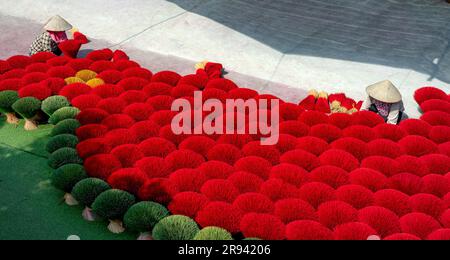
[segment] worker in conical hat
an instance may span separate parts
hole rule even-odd
[[[44,31],[35,39],[30,48],[29,54],[31,55],[35,54],[39,52],[51,52],[57,55],[61,55],[61,51],[58,47],[58,44],[67,40],[68,38],[65,31],[72,29],[72,25],[60,16],[56,15],[47,22],[44,27]]]
[[[368,96],[361,106],[361,110],[371,111],[376,113],[383,117],[387,123],[392,124],[399,124],[404,114],[404,107],[401,94],[398,89],[394,86],[392,82],[386,80],[374,84],[367,87],[366,90]]]

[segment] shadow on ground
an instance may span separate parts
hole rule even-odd
[[[277,1],[267,0],[229,0],[225,1],[207,0],[168,0],[189,11],[211,19],[257,40],[283,53],[322,57],[411,69],[430,75],[430,79],[437,78],[445,82],[450,83],[450,11],[450,5],[443,0],[416,0],[412,1],[392,0],[367,0],[363,1],[343,0],[326,1],[322,0],[281,0]]]

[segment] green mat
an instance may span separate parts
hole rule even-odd
[[[47,166],[47,153],[44,148],[48,138],[48,134],[53,126],[47,125],[40,126],[38,130],[28,132],[23,130],[23,121],[17,128],[5,123],[4,117],[0,117],[0,239],[40,239],[63,240],[72,235],[78,235],[82,240],[93,239],[135,239],[138,235],[126,232],[120,235],[109,233],[106,221],[88,222],[81,217],[82,208],[80,206],[70,207],[63,203],[63,193],[51,186],[49,179],[52,169]]]

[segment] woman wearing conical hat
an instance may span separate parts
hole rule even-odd
[[[366,90],[368,96],[361,106],[361,110],[371,111],[376,113],[383,117],[387,123],[392,124],[398,124],[401,120],[404,113],[404,108],[401,95],[398,89],[389,81],[385,80],[374,84],[367,87]]]
[[[45,24],[44,29],[45,31],[38,36],[31,45],[29,53],[32,55],[39,52],[51,52],[57,55],[61,55],[61,51],[58,47],[58,44],[67,40],[66,31],[72,29],[72,25],[70,24],[64,19],[58,15],[53,17]]]

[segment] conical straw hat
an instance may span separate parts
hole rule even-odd
[[[371,97],[377,100],[388,103],[396,103],[401,101],[402,97],[399,91],[389,80],[385,80],[374,84],[367,87],[366,90],[367,94]]]
[[[56,15],[49,20],[44,27],[45,30],[49,31],[53,31],[58,32],[70,30],[72,27],[73,26],[60,16],[58,15]]]

